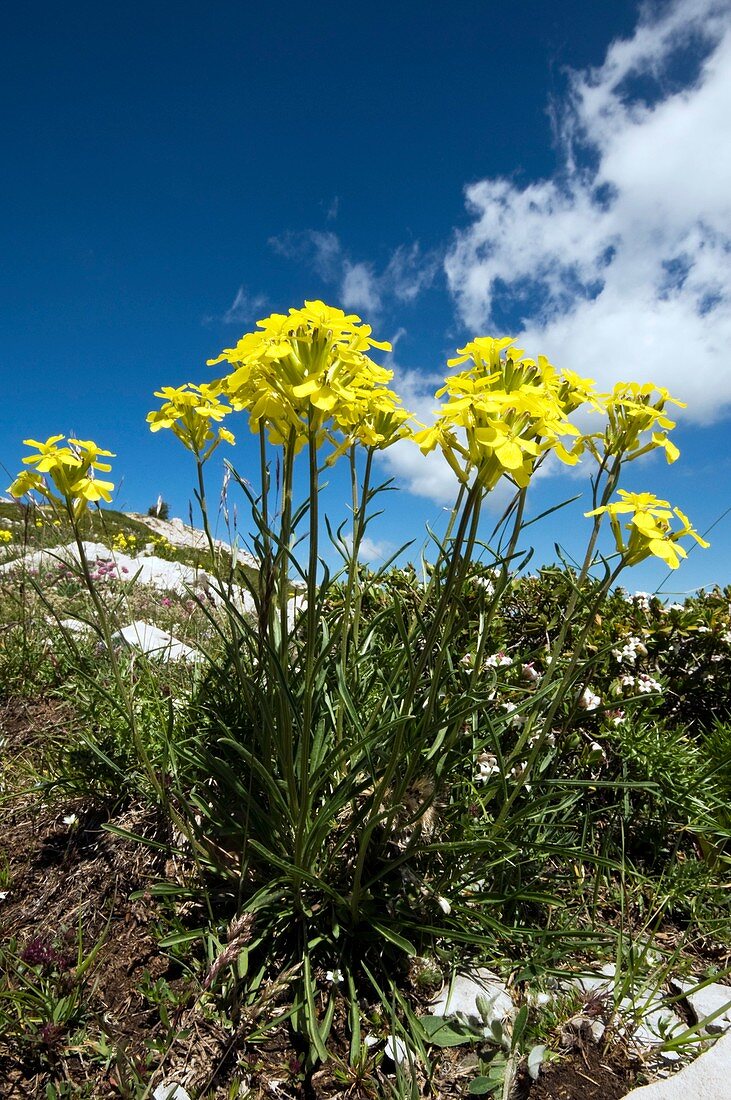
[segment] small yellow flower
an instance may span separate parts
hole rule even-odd
[[[64,438],[61,434],[49,437],[44,443],[29,439],[23,442],[40,453],[23,458],[23,463],[36,469],[22,471],[10,487],[9,492],[18,499],[30,492],[36,492],[52,502],[65,504],[77,518],[83,513],[90,503],[97,503],[101,498],[110,503],[114,483],[95,478],[95,470],[110,471],[112,467],[107,463],[99,461],[100,456],[114,457],[111,452],[103,450],[91,441],[69,439],[66,445],[58,446]],[[36,526],[42,526],[42,520],[36,520]]]
[[[632,493],[622,490],[617,490],[621,499],[586,513],[587,518],[605,513],[609,516],[616,547],[627,565],[637,564],[651,555],[657,556],[672,569],[677,568],[688,552],[678,543],[682,537],[689,535],[702,547],[707,548],[710,544],[702,538],[692,526],[687,516],[679,508],[671,508],[669,502],[660,499],[649,493]],[[628,523],[624,524],[624,531],[629,532],[629,539],[625,538],[619,516],[631,516]],[[681,521],[680,529],[672,530],[673,515]]]
[[[162,407],[149,413],[147,418],[151,431],[156,432],[164,428],[171,429],[180,441],[201,461],[206,461],[222,440],[234,444],[235,439],[232,433],[222,428],[213,431],[211,422],[219,422],[234,410],[220,400],[221,387],[215,384],[198,386],[191,383],[187,383],[178,388],[164,387],[154,395],[164,400]]]

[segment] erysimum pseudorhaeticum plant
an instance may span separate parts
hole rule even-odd
[[[419,429],[389,385],[392,372],[372,360],[372,350],[389,351],[357,317],[314,301],[266,319],[210,364],[227,363],[230,373],[208,384],[159,391],[166,403],[149,417],[152,428],[171,427],[196,457],[204,516],[203,462],[222,437],[213,425],[231,410],[245,415],[260,444],[260,492],[248,492],[255,521],[254,541],[261,574],[249,593],[256,614],[244,613],[228,577],[220,584],[228,609],[227,659],[211,671],[180,757],[185,778],[177,793],[195,846],[255,920],[267,967],[302,966],[294,1019],[323,1058],[335,995],[317,990],[317,967],[341,970],[353,992],[360,973],[383,974],[388,951],[414,953],[436,934],[454,942],[480,944],[511,922],[522,889],[539,899],[538,867],[581,789],[561,787],[561,746],[555,734],[582,687],[581,638],[565,661],[562,630],[540,673],[528,679],[521,704],[507,712],[494,702],[499,665],[490,649],[492,621],[519,551],[526,497],[532,476],[549,455],[572,467],[588,452],[596,460],[595,509],[605,508],[625,462],[660,446],[670,462],[678,455],[668,438],[667,394],[650,386],[622,386],[600,395],[589,380],[527,356],[508,339],[476,338],[459,351],[437,399],[441,402],[434,426]],[[375,494],[371,479],[376,452],[410,436],[425,454],[439,447],[457,477],[457,502],[423,583],[413,574],[397,586],[363,572],[356,563]],[[323,472],[345,455],[350,463],[353,523],[352,535],[330,534],[344,558],[344,569],[335,578],[320,559],[319,491]],[[504,479],[515,488],[487,578],[475,570],[482,505]],[[566,610],[570,622],[595,555],[602,513],[597,510],[586,561]],[[585,434],[571,417],[579,408],[605,418],[604,430]],[[306,492],[296,500],[296,464],[306,465]],[[467,622],[472,633],[468,653],[455,649]]]
[[[359,318],[316,301],[266,319],[210,363],[228,370],[216,379],[157,391],[161,406],[147,416],[152,431],[169,429],[194,456],[203,521],[220,574],[215,585],[223,613],[209,613],[219,652],[190,710],[169,740],[164,778],[151,769],[153,793],[190,844],[213,902],[228,906],[238,932],[210,968],[205,988],[286,971],[296,975],[292,1023],[309,1037],[313,1057],[325,1058],[338,992],[327,976],[339,972],[348,995],[354,1050],[359,1032],[358,993],[365,975],[384,992],[403,958],[432,947],[465,953],[537,935],[574,860],[587,860],[585,801],[595,779],[578,775],[565,738],[578,712],[602,705],[589,688],[585,650],[595,610],[622,568],[652,554],[676,565],[683,536],[697,536],[682,513],[643,494],[612,504],[624,464],[656,448],[677,459],[666,408],[674,399],[652,385],[619,384],[611,393],[598,393],[591,381],[527,355],[508,338],[477,337],[459,350],[436,397],[439,406],[433,426],[417,425],[391,387],[392,372],[373,357],[390,350]],[[548,458],[568,466],[593,462],[591,528],[584,564],[565,580],[568,592],[562,620],[520,665],[497,647],[499,606],[525,556],[525,505],[534,474]],[[368,572],[357,561],[380,488],[372,483],[378,453],[401,440],[427,454],[439,448],[455,475],[456,501],[443,536],[433,539],[422,569]],[[229,469],[250,504],[258,572],[253,578],[216,553],[206,500],[205,466],[221,443],[236,442],[227,425],[242,415],[259,442],[259,487]],[[99,449],[54,436],[31,456],[13,491],[54,493],[77,524],[86,504],[104,496]],[[320,490],[330,468],[339,461],[349,466],[353,530],[332,530],[320,514]],[[485,500],[506,483],[513,496],[492,536],[483,539]],[[605,561],[596,548],[606,515],[615,533],[616,555]],[[336,575],[322,558],[323,525],[343,561]],[[598,430],[582,430],[577,414],[602,421]],[[143,763],[145,746],[131,726]]]

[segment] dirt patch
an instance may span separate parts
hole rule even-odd
[[[519,1094],[521,1100],[621,1100],[628,1092],[641,1083],[638,1077],[638,1062],[630,1060],[621,1047],[615,1047],[610,1051],[604,1051],[599,1045],[575,1052],[561,1061],[544,1066],[536,1083],[523,1080]]]

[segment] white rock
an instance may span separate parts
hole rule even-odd
[[[174,636],[152,624],[138,620],[112,635],[113,641],[123,641],[131,647],[139,650],[148,656],[162,659],[166,661],[182,660],[194,662],[202,659],[202,654],[198,651],[178,640]]]
[[[661,1005],[642,1011],[642,1015],[632,1035],[632,1039],[636,1045],[644,1048],[657,1046],[686,1030],[687,1026],[673,1010],[669,1007]],[[667,1061],[677,1061],[681,1055],[674,1051],[661,1052],[662,1057]]]
[[[611,963],[607,963],[601,967],[599,971],[594,971],[579,976],[574,979],[572,984],[586,994],[603,993],[607,993],[613,989],[616,970],[615,964]]]
[[[209,546],[207,538],[204,532],[185,523],[180,519],[176,517],[169,520],[163,520],[158,517],[145,515],[138,513],[128,513],[131,518],[143,523],[159,535],[163,536],[171,545],[202,550],[208,550]],[[235,550],[238,562],[258,568],[258,563],[257,559],[237,544]],[[233,553],[233,548],[229,543],[216,538],[214,542],[215,547]]]
[[[174,1082],[169,1082],[158,1085],[153,1092],[153,1100],[191,1100],[190,1096],[186,1089]]]
[[[395,1065],[397,1065],[408,1062],[408,1051],[405,1043],[399,1036],[389,1035],[386,1040],[385,1049],[385,1053]]]
[[[707,1017],[725,1007],[725,1011],[709,1023],[705,1029],[709,1034],[725,1032],[731,1025],[731,987],[717,983],[710,984],[695,992],[690,992],[702,979],[695,981],[675,980],[672,984],[681,991],[686,993],[686,1000],[697,1021],[701,1022]]]
[[[113,551],[101,543],[84,541],[84,553],[93,573],[97,562],[116,564],[116,576],[129,580],[136,578],[137,583],[151,586],[161,591],[168,590],[184,595],[197,588],[207,590],[211,582],[207,574],[203,571],[176,561],[168,561],[155,556],[133,558],[120,551]],[[59,562],[79,563],[79,552],[75,543],[46,550],[36,551],[0,565],[0,574],[15,569],[22,563],[29,569],[57,568]]]
[[[431,1006],[433,1015],[446,1016],[459,1013],[466,1017],[470,1025],[480,1028],[484,1025],[475,1001],[478,996],[486,997],[491,1006],[491,1019],[501,1020],[514,1018],[516,1011],[515,1005],[499,977],[487,968],[481,968],[469,973],[458,974],[452,983],[446,985]]]
[[[717,1040],[713,1048],[699,1056],[694,1062],[672,1076],[634,1090],[627,1094],[624,1100],[728,1100],[731,1095],[731,1031]]]
[[[91,628],[88,623],[73,618],[70,618],[59,621],[58,626],[69,633],[84,634],[88,634],[92,632]]]

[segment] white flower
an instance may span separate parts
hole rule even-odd
[[[521,678],[527,682],[536,683],[541,679],[541,675],[535,668],[533,662],[525,663],[521,668]]]
[[[613,655],[620,665],[625,663],[635,665],[638,657],[646,657],[648,651],[641,639],[632,636],[621,649],[616,649],[612,650]]]
[[[68,826],[72,827],[78,824],[78,816],[74,813],[63,817],[63,823]]]
[[[524,725],[527,720],[526,716],[517,713],[517,706],[511,702],[507,702],[501,705],[507,714],[513,715],[509,723],[511,727],[518,728]]]
[[[486,658],[484,665],[485,668],[491,668],[508,667],[513,664],[513,660],[502,651],[499,652]]]
[[[493,595],[495,590],[493,581],[489,577],[481,576],[473,576],[472,579],[473,583],[485,589],[487,595]]]
[[[336,968],[337,969],[326,971],[326,980],[334,984],[339,984],[341,981],[343,976],[340,970]]]
[[[449,901],[444,897],[438,894],[435,899],[439,907],[445,915],[449,915],[451,912],[451,905]]]
[[[475,782],[479,784],[487,783],[489,779],[492,775],[500,773],[500,768],[498,764],[497,757],[489,753],[483,753],[477,758],[478,772],[475,778]]]
[[[579,707],[587,711],[591,711],[595,710],[600,706],[602,701],[600,697],[586,687],[582,692],[578,700]]]

